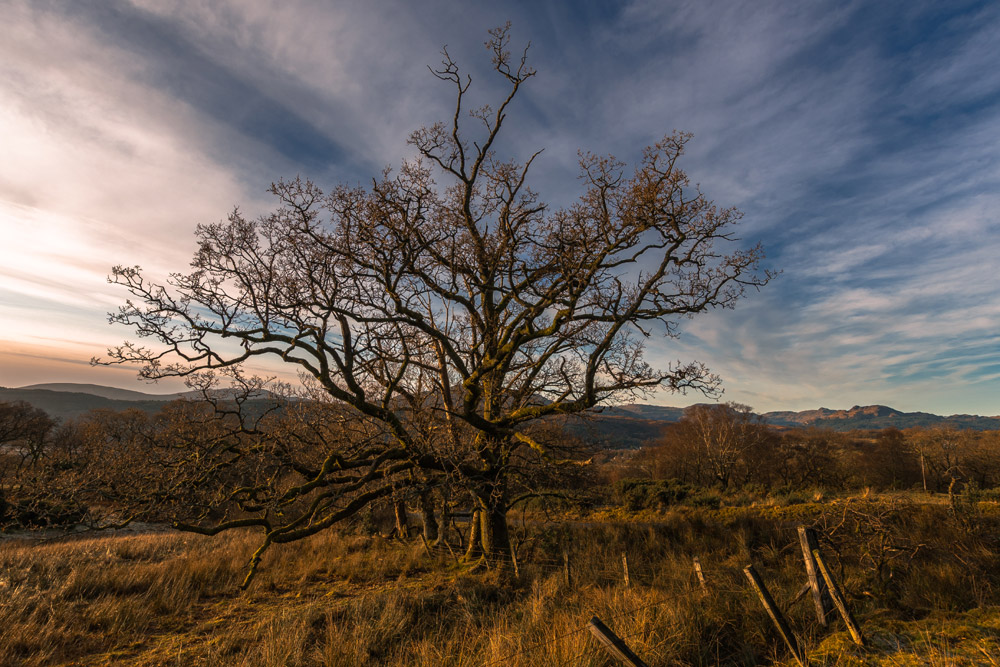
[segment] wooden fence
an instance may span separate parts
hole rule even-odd
[[[866,641],[848,606],[847,599],[822,553],[816,532],[811,528],[799,525],[797,532],[804,567],[803,585],[787,605],[795,604],[808,594],[811,598],[818,622],[824,628],[828,628],[835,615],[839,616],[855,644],[862,648],[866,647]],[[595,647],[563,664],[568,664],[594,653],[605,652],[620,663],[632,667],[647,665],[612,628],[603,620],[594,616],[573,631],[541,643],[525,647],[486,666],[502,664],[519,655],[543,649],[554,642],[577,633],[589,631],[598,643]],[[755,595],[767,613],[790,654],[801,667],[808,667],[809,661],[795,633],[758,570],[750,563],[742,570],[748,583],[745,593]],[[564,548],[559,559],[539,559],[519,563],[516,553],[512,555],[512,565],[516,576],[529,564],[559,575],[567,588],[572,587],[577,581],[571,552]],[[711,576],[707,574],[698,555],[691,558],[692,576],[702,596],[712,595],[715,588]],[[622,586],[631,588],[637,584],[634,568],[630,563],[629,554],[623,552],[617,572]],[[448,546],[424,544],[428,552],[457,558],[457,554]],[[616,614],[612,620],[623,620],[631,614],[647,607],[668,604],[668,600],[642,606]],[[609,569],[604,573],[614,573]]]

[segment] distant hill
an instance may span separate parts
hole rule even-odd
[[[803,411],[773,411],[762,415],[769,425],[781,428],[814,427],[841,431],[940,426],[949,425],[959,429],[1000,430],[1000,416],[986,417],[966,414],[942,416],[921,412],[905,413],[883,405],[853,406],[847,410],[820,409]],[[196,392],[155,394],[90,384],[50,383],[16,388],[0,388],[0,401],[9,402],[23,400],[60,419],[78,416],[94,409],[120,410],[138,408],[151,412],[159,411],[165,402],[195,395]],[[659,437],[665,425],[682,419],[684,408],[638,404],[628,404],[599,408],[585,416],[571,419],[567,427],[575,435],[610,448],[635,448]]]
[[[98,385],[69,383],[53,383],[33,385],[17,388],[0,388],[0,402],[24,401],[44,411],[54,418],[62,420],[78,417],[92,410],[105,409],[120,411],[137,408],[150,413],[155,413],[161,410],[167,402],[183,398],[192,398],[200,396],[198,391],[191,391],[168,394],[153,394]],[[218,390],[224,395],[227,390]]]
[[[137,408],[150,412],[155,412],[161,409],[166,401],[162,399],[136,400],[117,400],[89,393],[74,391],[58,391],[45,389],[25,388],[6,389],[0,387],[0,401],[7,402],[24,401],[44,411],[54,418],[59,419],[73,418],[97,409],[107,409],[120,411],[132,408]]]
[[[848,410],[834,410],[823,408],[798,412],[790,411],[767,412],[761,415],[769,425],[780,428],[815,427],[836,431],[877,430],[893,427],[901,429],[918,427],[950,426],[960,429],[987,430],[1000,430],[1000,416],[988,417],[964,414],[943,416],[922,412],[905,413],[884,405],[855,406]],[[681,420],[684,410],[680,408],[635,404],[606,408],[570,426],[570,431],[576,435],[612,448],[634,448],[658,437],[666,425]]]
[[[566,428],[571,434],[588,441],[610,449],[634,449],[659,438],[663,429],[667,424],[678,421],[682,417],[684,408],[638,404],[628,404],[600,408],[583,416],[569,419]]]
[[[671,420],[642,419],[602,414],[583,417],[570,417],[563,426],[568,433],[581,439],[608,449],[634,449],[660,437],[662,430]]]
[[[24,386],[16,390],[43,390],[59,392],[82,393],[114,400],[131,401],[170,401],[184,396],[183,392],[167,394],[156,394],[91,384],[67,383],[49,383]]]
[[[684,408],[638,404],[628,404],[626,405],[605,407],[595,411],[605,417],[626,418],[672,422],[678,420],[683,416]]]

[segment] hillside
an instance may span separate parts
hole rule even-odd
[[[772,411],[761,415],[769,424],[778,428],[814,427],[840,431],[942,426],[946,425],[961,429],[1000,430],[1000,416],[982,416],[963,414],[943,416],[922,412],[906,413],[884,405],[869,405],[837,410],[825,408],[802,411]],[[94,409],[122,410],[135,407],[155,413],[168,401],[184,397],[192,393],[155,394],[90,384],[50,383],[14,388],[0,388],[0,401],[26,401],[60,419],[75,417]],[[579,437],[613,448],[635,448],[650,440],[657,438],[665,425],[677,421],[683,416],[684,408],[643,404],[627,404],[601,408],[585,416],[571,420],[568,426],[570,432]]]
[[[157,394],[92,384],[68,383],[48,383],[25,386],[16,390],[42,390],[58,392],[82,393],[114,400],[129,401],[168,401],[183,397],[184,393]]]
[[[24,401],[44,411],[55,419],[67,419],[82,415],[92,410],[105,409],[120,411],[133,408],[137,408],[150,412],[159,411],[165,403],[165,399],[119,400],[80,391],[61,391],[32,388],[18,388],[12,389],[0,388],[0,401],[7,402]]]

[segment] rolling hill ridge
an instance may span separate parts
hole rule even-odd
[[[884,405],[856,406],[849,409],[830,409],[822,407],[814,410],[796,411],[772,411],[760,415],[772,426],[780,428],[815,427],[841,431],[893,428],[929,427],[946,425],[961,429],[1000,430],[1000,416],[982,416],[963,414],[944,416],[923,412],[903,412]],[[90,384],[62,383],[47,383],[15,388],[0,388],[0,401],[25,401],[60,419],[76,417],[94,409],[123,410],[133,407],[156,413],[166,402],[192,395],[196,392],[156,394]],[[626,404],[601,408],[586,416],[576,419],[569,427],[573,433],[587,439],[605,442],[610,446],[636,447],[647,441],[657,438],[665,425],[680,420],[685,408],[642,404]]]

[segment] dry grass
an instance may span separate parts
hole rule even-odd
[[[844,633],[818,627],[807,600],[787,607],[804,579],[793,526],[830,509],[811,505],[789,517],[773,509],[675,511],[634,521],[604,516],[531,530],[532,538],[522,546],[521,578],[515,581],[509,570],[460,568],[446,553],[430,558],[420,546],[355,535],[324,535],[270,552],[253,587],[243,594],[236,590],[257,537],[245,532],[210,538],[168,533],[93,538],[44,543],[0,542],[0,665],[142,665],[294,666],[384,664],[401,665],[609,665],[585,626],[597,614],[651,664],[756,665],[787,661],[788,656],[742,578],[741,567],[754,561],[817,665],[1000,665],[1000,612],[993,607],[998,564],[990,535],[996,520],[979,516],[975,524],[947,517],[945,508],[911,507],[891,518],[909,538],[922,545],[915,555],[891,561],[890,578],[863,564],[872,547],[861,534],[829,545],[860,619],[873,641],[870,652],[855,651]],[[703,596],[692,580],[691,556],[701,557],[712,592]],[[566,587],[561,570],[561,550],[566,545],[572,553],[574,585]],[[632,588],[621,585],[621,552],[629,552]]]

